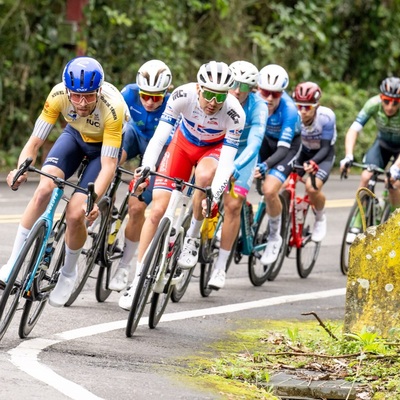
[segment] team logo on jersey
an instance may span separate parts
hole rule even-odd
[[[172,99],[175,100],[182,97],[187,97],[187,93],[180,89],[181,90],[178,90],[174,91],[172,95]]]
[[[230,109],[227,113],[228,116],[233,120],[235,124],[238,124],[239,123],[239,119],[240,115],[233,109]]]

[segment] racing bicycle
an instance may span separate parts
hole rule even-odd
[[[37,173],[53,180],[56,186],[53,190],[51,198],[44,212],[35,223],[29,233],[24,243],[9,275],[5,282],[1,282],[0,287],[1,292],[0,307],[0,339],[3,337],[11,322],[20,302],[25,301],[18,331],[20,338],[27,338],[41,316],[50,294],[57,282],[63,262],[65,253],[64,244],[64,239],[66,227],[65,220],[65,209],[60,218],[53,224],[57,207],[64,195],[65,186],[82,190],[88,194],[87,208],[86,212],[87,216],[93,207],[96,196],[93,183],[88,183],[88,190],[73,183],[47,173],[32,166],[32,158],[27,158],[20,166],[13,180],[13,186],[19,177],[28,171]]]

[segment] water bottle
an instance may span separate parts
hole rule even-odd
[[[247,214],[248,218],[248,222],[249,226],[252,226],[254,220],[254,216],[252,204],[248,201],[246,201],[246,205],[248,213]]]
[[[118,218],[119,214],[117,207],[113,207],[113,209],[111,219],[112,223],[111,224],[110,233],[108,239],[108,244],[111,245],[114,243],[117,234],[121,225],[121,220]]]

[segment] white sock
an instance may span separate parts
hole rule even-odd
[[[12,252],[8,261],[7,262],[8,265],[12,265],[14,263],[18,256],[23,244],[25,241],[30,231],[30,229],[25,228],[20,224],[19,223],[17,233],[15,238],[13,247]]]
[[[226,264],[231,251],[220,248],[219,250],[219,254],[214,267],[217,270],[221,270],[225,271],[226,269]]]
[[[316,221],[320,221],[322,220],[324,215],[325,215],[325,210],[323,209],[321,210],[315,210],[315,217]]]
[[[133,258],[138,247],[139,243],[140,242],[134,242],[128,239],[125,239],[124,248],[124,252],[122,257],[118,266],[118,268],[121,268],[130,269],[130,265]]]
[[[275,239],[280,235],[281,225],[281,215],[279,215],[275,217],[270,217],[269,215],[269,224],[270,230],[269,234],[268,239]]]
[[[200,231],[203,221],[202,219],[201,221],[194,219],[196,218],[192,217],[191,223],[186,235],[187,237],[198,238],[200,237]]]
[[[77,262],[82,250],[82,248],[75,250],[70,249],[66,244],[65,247],[65,256],[64,265],[62,268],[62,274],[67,277],[70,277],[75,275],[76,267]]]

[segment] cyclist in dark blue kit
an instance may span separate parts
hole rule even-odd
[[[121,92],[129,108],[131,119],[124,129],[123,148],[120,164],[135,157],[143,155],[150,140],[153,136],[170,94],[166,92],[172,83],[172,75],[168,66],[160,60],[150,60],[142,65],[138,71],[136,78],[136,83],[126,85]],[[144,202],[139,201],[136,197],[131,196],[129,202],[129,216],[125,231],[125,237],[124,252],[117,269],[109,285],[109,289],[120,291],[127,287],[131,262],[138,246],[141,229],[145,218],[145,209],[152,200],[153,179],[151,179],[150,185],[143,194]]]
[[[279,191],[292,170],[293,162],[301,148],[301,138],[300,134],[301,120],[296,106],[292,98],[284,91],[289,83],[289,77],[284,68],[275,64],[270,64],[261,69],[258,80],[258,95],[267,102],[269,114],[264,138],[259,154],[261,162],[257,165],[255,178],[264,178],[263,189],[269,220],[270,228],[266,248],[261,259],[263,265],[271,264],[277,259],[283,240],[280,234],[282,206],[279,197]]]

